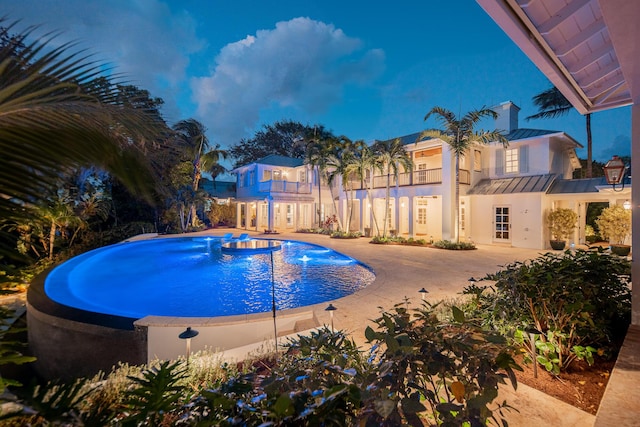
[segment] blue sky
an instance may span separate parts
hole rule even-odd
[[[473,0],[374,2],[370,1],[298,0],[227,1],[211,0],[0,0],[0,6],[9,19],[21,19],[20,25],[41,25],[41,31],[60,30],[59,42],[73,40],[115,66],[131,82],[166,100],[163,112],[170,125],[181,119],[194,118],[205,124],[211,141],[226,147],[254,134],[262,125],[289,119],[312,125],[318,123],[337,134],[368,141],[405,135],[439,125],[432,119],[425,123],[422,118],[434,106],[445,107],[457,114],[510,100],[520,107],[520,127],[565,131],[586,147],[585,119],[575,111],[560,119],[525,121],[525,117],[537,113],[531,99],[551,84]],[[592,115],[594,159],[605,162],[612,154],[630,155],[630,108],[626,107]],[[492,123],[483,123],[483,128],[492,128]],[[586,149],[577,153],[586,158]]]

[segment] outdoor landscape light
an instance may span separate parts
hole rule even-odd
[[[187,366],[189,365],[190,351],[191,351],[190,346],[191,348],[191,339],[197,336],[199,333],[198,331],[191,328],[192,327],[187,327],[187,329],[181,333],[179,334],[179,338],[185,340],[186,340],[186,358]]]
[[[631,209],[632,206],[630,201],[628,200],[626,200],[623,204],[623,208],[627,210]]]
[[[422,288],[418,291],[421,295],[421,298],[424,302],[425,298],[425,297],[428,292],[424,287]]]
[[[330,303],[325,309],[326,312],[327,310],[330,314],[331,324],[331,328],[332,334],[334,331],[334,311],[338,309]]]
[[[478,280],[473,277],[470,277],[468,280],[470,286],[474,285],[477,281]]]
[[[609,160],[603,168],[607,184],[612,185],[614,191],[622,191],[624,188],[624,176],[626,171],[626,167],[622,159],[614,155],[611,160]],[[623,187],[619,190],[616,190],[616,185],[620,184],[621,182]]]

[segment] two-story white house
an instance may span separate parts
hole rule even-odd
[[[316,171],[299,159],[276,155],[269,155],[253,163],[236,168],[232,172],[236,174],[237,227],[249,230],[273,232],[274,231],[293,231],[317,226],[320,217],[323,222],[326,217],[334,212],[331,192],[326,185],[319,186]]]
[[[399,137],[413,162],[413,171],[400,170],[397,177],[382,175],[378,172],[351,183],[353,194],[337,187],[330,190],[325,184],[319,187],[316,173],[300,160],[277,156],[269,156],[257,162],[236,169],[238,194],[238,227],[259,230],[293,230],[315,226],[336,212],[345,224],[350,216],[349,229],[376,236],[385,228],[393,234],[429,240],[452,239],[455,235],[455,159],[447,144],[436,138],[419,139],[419,133]],[[578,227],[569,243],[583,243],[587,203],[596,202],[622,204],[630,199],[630,186],[615,192],[602,178],[571,180],[574,169],[581,167],[575,150],[582,146],[565,132],[518,128],[519,107],[509,101],[494,107],[498,115],[494,128],[504,131],[509,143],[507,147],[497,143],[474,145],[460,160],[460,177],[459,238],[483,244],[500,244],[537,249],[548,249],[550,237],[545,222],[546,215],[552,208],[563,207],[574,209],[579,215]],[[390,182],[389,207],[386,215],[387,182]]]

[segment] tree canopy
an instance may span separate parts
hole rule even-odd
[[[290,120],[280,121],[270,125],[264,125],[252,138],[244,139],[229,148],[228,153],[234,160],[234,167],[245,165],[258,160],[271,154],[276,154],[296,158],[304,159],[306,150],[307,142],[312,139],[325,140],[334,136],[321,125],[309,126]]]

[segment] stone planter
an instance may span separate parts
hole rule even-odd
[[[617,245],[611,244],[610,247],[612,253],[621,256],[628,256],[632,247],[629,245]]]
[[[553,250],[562,250],[565,248],[566,242],[563,240],[550,240],[550,245]]]

